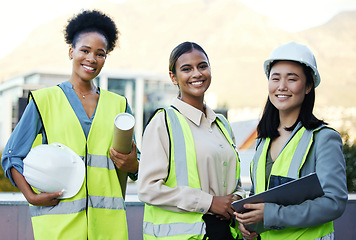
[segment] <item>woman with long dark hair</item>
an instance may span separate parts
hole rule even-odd
[[[313,113],[315,98],[315,88],[320,84],[320,77],[313,54],[306,46],[292,42],[280,46],[273,51],[270,57],[264,64],[265,73],[268,78],[268,99],[261,119],[257,128],[258,133],[257,150],[251,165],[251,175],[252,183],[251,194],[257,194],[287,182],[315,172],[318,177],[325,195],[312,200],[307,200],[297,205],[284,206],[272,203],[244,204],[245,208],[252,211],[245,213],[235,213],[241,232],[246,239],[251,239],[257,237],[257,233],[247,231],[244,226],[261,222],[268,231],[261,233],[261,239],[334,239],[333,220],[341,216],[346,206],[347,196],[345,165],[342,149],[342,141],[338,132],[326,126],[324,122],[315,117]]]

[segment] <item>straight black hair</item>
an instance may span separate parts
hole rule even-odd
[[[169,58],[169,71],[171,71],[175,76],[176,72],[176,63],[179,57],[184,54],[188,52],[192,52],[194,48],[195,49],[203,53],[206,57],[209,63],[209,59],[206,53],[203,48],[199,45],[193,42],[189,42],[187,41],[185,42],[184,42],[175,47],[172,51]],[[179,99],[181,96],[180,87],[178,86],[179,91],[178,96]]]
[[[306,129],[311,130],[316,128],[324,124],[326,125],[327,123],[315,117],[313,113],[313,110],[315,102],[315,90],[313,78],[313,70],[309,67],[303,64],[296,62],[302,66],[304,73],[306,77],[306,86],[312,86],[311,91],[307,94],[306,94],[303,102],[301,108],[299,115],[295,123],[291,126],[285,129],[289,131],[293,131],[299,121]],[[269,98],[268,98],[260,121],[257,127],[258,138],[268,138],[274,139],[280,136],[278,129],[280,122],[279,115],[279,111],[271,102]],[[271,65],[270,70],[277,62],[279,61],[274,61]]]
[[[199,45],[193,42],[184,42],[180,44],[173,49],[170,55],[169,62],[169,71],[170,71],[174,74],[176,74],[176,63],[179,57],[185,53],[193,51],[193,49],[195,49],[203,53],[206,57],[209,62],[209,59],[206,53],[203,48]]]

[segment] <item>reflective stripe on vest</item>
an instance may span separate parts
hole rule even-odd
[[[101,89],[100,94],[91,128],[87,140],[75,113],[61,88],[57,86],[32,92],[33,100],[39,112],[47,138],[48,143],[57,142],[64,144],[81,156],[86,165],[86,176],[81,189],[74,197],[60,201],[58,205],[50,207],[44,207],[30,206],[35,239],[58,239],[60,235],[64,239],[90,239],[111,238],[128,239],[126,220],[125,206],[115,168],[108,154],[111,145],[114,126],[113,122],[116,115],[126,110],[126,99],[120,96]],[[111,228],[112,222],[117,222],[119,227]],[[84,230],[78,231],[79,226]]]
[[[92,167],[101,168],[106,168],[109,170],[114,170],[115,168],[115,166],[113,162],[110,157],[101,155],[94,155],[88,154],[87,157],[87,165]],[[83,159],[85,158],[83,157],[82,157]]]
[[[272,177],[278,177],[290,179],[295,179],[299,178],[300,170],[305,162],[312,145],[314,133],[326,126],[322,126],[313,130],[308,130],[302,127],[301,123],[298,123],[290,138],[277,158],[272,166],[271,173],[269,180],[269,189],[270,187],[270,181]],[[307,228],[288,228],[281,230],[271,230],[261,234],[261,239],[284,239],[288,240],[301,239],[317,239],[333,233],[333,222],[329,222],[324,224]],[[265,167],[267,154],[271,139],[267,138],[261,141],[256,151],[252,164],[253,183],[255,191],[255,195],[266,190],[265,182]]]
[[[232,132],[231,127],[227,120],[223,115],[219,114],[217,114],[217,118],[221,121],[225,128],[228,132],[230,137],[232,138]]]
[[[200,188],[200,182],[197,168],[196,167],[196,155],[193,137],[189,127],[185,120],[183,116],[176,114],[172,108],[168,108],[166,111],[168,116],[168,122],[170,130],[171,139],[173,154],[174,157],[170,161],[175,163],[170,165],[174,171],[175,169],[175,175],[176,183],[172,183],[168,178],[167,180],[167,186],[190,186],[194,188]],[[192,177],[191,181],[189,181],[188,176]],[[192,164],[190,168],[188,168],[188,164]],[[187,172],[190,171],[190,173]]]
[[[144,231],[145,229],[145,234],[162,238],[167,237],[186,235],[201,235],[204,231],[205,233],[205,223],[203,222],[198,222],[189,224],[185,223],[175,222],[177,223],[164,224],[156,225],[152,223],[148,222],[144,222],[143,225]]]
[[[326,235],[320,238],[313,239],[316,240],[334,240],[335,239],[335,235],[333,231],[332,233]]]
[[[86,210],[86,198],[77,200],[66,202],[67,201],[62,201],[57,205],[58,207],[49,206],[45,206],[41,207],[30,206],[31,217],[34,217],[44,215],[64,214],[68,214],[77,213]],[[125,205],[122,198],[117,198],[97,196],[89,196],[89,207],[108,209],[125,209]]]
[[[77,213],[85,210],[86,198],[81,199],[72,201],[60,201],[55,207],[53,206],[46,206],[38,207],[31,205],[30,207],[31,217],[35,217],[43,215],[65,214],[68,214]]]
[[[166,116],[166,123],[169,135],[171,145],[170,154],[170,167],[168,179],[166,181],[166,185],[170,187],[181,186],[189,186],[193,188],[201,189],[197,166],[194,140],[189,126],[186,119],[176,110],[172,108],[164,109]],[[205,223],[202,219],[203,214],[195,212],[189,212],[181,213],[169,211],[153,206],[146,204],[145,209],[143,229],[144,235],[144,239],[157,239],[157,238],[177,240],[186,239],[202,239],[205,234]],[[232,143],[231,135],[226,136],[230,129],[226,129],[223,123],[217,121],[217,123],[227,139]],[[239,178],[239,161],[237,161],[238,175],[235,177]],[[238,159],[237,151],[235,151],[237,159]]]

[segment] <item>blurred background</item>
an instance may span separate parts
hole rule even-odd
[[[343,135],[344,140],[352,149],[356,136],[356,80],[356,2],[351,0],[306,1],[258,0],[119,0],[55,1],[36,0],[34,1],[10,1],[2,7],[3,13],[0,17],[0,26],[2,30],[0,58],[0,111],[3,115],[0,119],[0,150],[4,147],[12,131],[20,118],[27,101],[27,94],[31,90],[54,85],[67,80],[71,72],[71,63],[68,57],[68,47],[64,41],[63,30],[68,19],[83,9],[98,9],[110,15],[116,22],[120,32],[119,45],[108,57],[103,70],[96,80],[99,86],[127,97],[137,121],[135,132],[139,147],[144,128],[149,117],[156,108],[168,106],[177,93],[177,89],[171,84],[168,74],[168,58],[171,51],[175,46],[184,41],[193,41],[201,45],[206,51],[210,59],[213,77],[212,84],[206,95],[206,103],[217,111],[226,115],[231,123],[237,139],[237,143],[242,160],[242,176],[248,188],[249,177],[248,166],[253,154],[257,123],[267,97],[267,82],[263,70],[263,63],[276,46],[292,41],[307,45],[315,54],[322,81],[316,92],[315,114],[326,121]]]
[[[315,115],[324,120],[341,133],[344,143],[344,153],[347,166],[348,188],[350,193],[356,191],[356,40],[356,0],[301,0],[297,1],[283,0],[87,0],[64,0],[58,1],[30,0],[7,1],[1,6],[0,25],[2,32],[0,39],[0,154],[26,106],[28,91],[55,85],[68,79],[71,73],[71,62],[68,57],[68,47],[65,43],[63,31],[68,19],[83,9],[97,9],[106,13],[114,19],[120,32],[119,45],[108,57],[102,73],[96,79],[97,85],[104,89],[126,96],[132,108],[136,119],[135,135],[140,148],[142,134],[148,119],[156,108],[168,106],[173,98],[177,96],[178,91],[171,83],[168,73],[168,60],[171,50],[183,41],[193,41],[202,46],[209,56],[213,79],[206,96],[206,103],[215,110],[226,115],[231,123],[236,138],[241,162],[243,187],[248,190],[250,185],[249,164],[253,155],[257,124],[267,98],[267,81],[263,71],[263,63],[277,46],[292,41],[307,45],[315,55],[321,77],[321,83],[316,89]],[[10,221],[17,222],[14,232],[28,236],[32,234],[28,219],[16,218],[13,208],[18,212],[17,201],[27,205],[22,195],[10,193],[19,191],[4,176],[2,168],[0,168],[0,193],[0,206],[10,206],[1,209],[0,225],[7,226]],[[127,201],[137,201],[135,184],[129,182]],[[346,222],[352,223],[352,214],[356,212],[356,203],[346,212],[348,214],[338,226],[344,226]],[[29,214],[26,207],[23,213]]]

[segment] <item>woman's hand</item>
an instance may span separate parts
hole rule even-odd
[[[131,152],[129,154],[125,154],[117,152],[115,149],[111,147],[109,151],[110,158],[111,158],[116,168],[125,172],[134,173],[136,173],[138,169],[139,164],[137,160],[137,148],[133,140],[132,148]]]
[[[248,240],[253,239],[258,237],[258,234],[254,232],[249,232],[249,231],[245,229],[244,225],[241,223],[239,223],[238,227],[243,237]]]
[[[228,220],[232,218],[233,218],[234,210],[232,203],[236,198],[237,197],[232,194],[230,194],[226,196],[214,196],[213,199],[212,203],[210,207],[209,211],[218,215],[220,216],[222,220]]]
[[[63,192],[61,191],[56,192],[52,193],[40,193],[38,194],[35,192],[33,190],[27,182],[22,174],[18,172],[14,167],[10,169],[12,177],[16,184],[23,194],[28,202],[33,205],[38,206],[52,206],[57,205],[60,200],[57,198],[63,195]]]
[[[246,209],[253,210],[245,213],[236,213],[235,211],[234,215],[236,216],[236,220],[244,225],[249,225],[254,223],[263,222],[264,207],[264,203],[260,203],[256,204],[244,204],[244,208]]]
[[[37,206],[53,206],[58,204],[60,200],[60,199],[57,198],[63,195],[63,192],[61,191],[57,191],[59,192],[49,193],[45,193],[45,192],[37,194],[38,193],[34,193],[29,196],[26,197],[27,201],[31,204]]]

